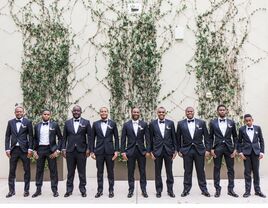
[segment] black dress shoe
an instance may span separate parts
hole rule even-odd
[[[82,192],[84,193],[81,193],[82,198],[83,197],[87,197],[87,193],[86,192]]]
[[[103,195],[103,192],[97,192],[95,196],[95,198],[98,198]]]
[[[129,198],[131,198],[133,195],[133,191],[129,191],[128,195],[126,196]]]
[[[57,192],[53,192],[53,197],[58,197],[59,195],[60,194],[56,191]]]
[[[215,195],[214,193],[214,197],[218,198],[219,196],[220,198],[221,192],[220,190],[216,190]]]
[[[208,191],[203,191],[201,194],[207,197],[210,197],[210,195]]]
[[[236,197],[239,197],[238,194],[237,194],[232,190],[230,191],[228,191],[228,195],[238,198]]]
[[[25,191],[23,195],[24,197],[28,197],[29,195],[29,191]]]
[[[72,195],[72,192],[66,192],[64,195],[64,197],[68,197]]]
[[[32,196],[32,198],[35,198],[39,196],[40,194],[41,196],[41,191],[36,191]]]
[[[112,191],[110,191],[108,196],[109,198],[113,198],[114,196],[114,192]]]
[[[245,192],[243,195],[244,198],[246,198],[250,196],[251,195],[250,192]]]
[[[148,198],[148,195],[146,191],[142,191],[142,195],[144,198]]]
[[[183,191],[181,195],[181,197],[185,197],[190,194],[189,193],[188,191]]]
[[[266,194],[265,196],[262,192],[255,192],[255,195],[259,196],[263,198],[266,198]]]
[[[172,192],[168,192],[168,196],[172,197],[170,198],[175,198],[175,194]]]
[[[9,192],[6,196],[6,198],[9,198],[13,196],[14,194],[15,196],[15,192]]]
[[[156,195],[157,198],[161,198],[161,192],[157,192]]]

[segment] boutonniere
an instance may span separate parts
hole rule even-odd
[[[144,130],[143,129],[139,124],[138,127],[140,130]]]
[[[52,131],[55,130],[55,128],[51,128],[51,127],[48,129]]]
[[[196,127],[197,128],[198,128],[199,130],[203,128],[201,127],[197,124]]]
[[[80,123],[79,126],[83,128],[86,126]]]
[[[21,125],[22,128],[25,128],[28,127],[22,124]]]
[[[228,124],[228,127],[231,128],[232,128],[232,125]]]
[[[258,134],[257,130],[255,133],[256,134]]]
[[[109,129],[113,129],[113,127],[111,127],[108,123],[107,126]]]
[[[168,126],[166,126],[166,129],[172,129]]]

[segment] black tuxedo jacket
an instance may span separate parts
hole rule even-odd
[[[161,153],[164,146],[169,155],[171,155],[175,153],[175,151],[177,151],[176,139],[176,135],[175,131],[174,122],[170,120],[166,119],[165,120],[165,127],[164,138],[163,138],[158,125],[158,119],[155,120],[154,120],[149,124],[150,138],[150,153],[151,151],[154,155],[155,156],[160,156]]]
[[[187,154],[190,149],[192,145],[194,145],[199,154],[202,155],[204,154],[206,150],[210,152],[210,141],[208,132],[205,121],[198,119],[195,118],[195,131],[192,139],[190,132],[188,128],[188,123],[187,119],[182,120],[178,122],[177,129],[177,144],[178,152],[180,152],[184,155]]]
[[[91,151],[95,153],[96,155],[101,154],[114,154],[115,151],[119,151],[119,139],[117,126],[115,122],[109,119],[108,118],[107,125],[108,125],[107,128],[105,136],[103,134],[101,127],[101,120],[99,120],[93,123],[92,132],[92,140]]]
[[[49,137],[50,151],[52,152],[56,152],[54,151],[59,150],[60,152],[61,148],[63,139],[61,131],[58,124],[57,123],[53,121],[49,121]],[[34,128],[34,150],[38,150],[40,139],[40,130],[43,122],[39,122],[41,123],[36,124]],[[58,139],[58,144],[56,138],[56,136]]]
[[[236,125],[234,121],[229,119],[227,119],[227,128],[225,134],[226,135],[223,135],[219,127],[218,120],[218,118],[214,119],[210,122],[210,141],[212,145],[212,149],[216,149],[221,146],[222,142],[226,143],[227,146],[230,152],[233,152],[236,148],[237,150],[237,143],[238,139],[237,136]]]
[[[77,151],[80,152],[86,152],[86,150],[90,150],[90,143],[92,139],[92,135],[90,121],[83,118],[80,118],[79,127],[77,133],[75,133],[73,122],[73,118],[66,121],[64,126],[63,137],[62,149],[66,149],[66,152],[73,152],[76,146]]]
[[[264,144],[264,140],[262,135],[262,131],[260,127],[260,126],[253,125],[254,131],[254,135],[252,143],[251,141],[247,134],[246,130],[247,126],[242,126],[239,130],[238,150],[238,152],[242,152],[245,155],[250,155],[253,150],[255,154],[259,156],[260,152],[264,153],[264,149],[265,145]]]
[[[32,122],[26,118],[23,118],[21,124],[21,126],[19,132],[17,132],[16,121],[15,117],[14,119],[8,121],[8,123],[5,136],[5,150],[12,150],[18,142],[20,147],[23,152],[28,152],[28,149],[33,149],[33,131]]]
[[[135,134],[133,126],[132,120],[130,120],[125,123],[124,124],[122,129],[121,144],[121,151],[126,153],[128,157],[129,156],[133,156],[134,155],[136,144],[141,154],[145,155],[148,151],[149,152],[150,147],[149,146],[149,131],[147,123],[143,121],[139,120],[138,126],[137,137]]]

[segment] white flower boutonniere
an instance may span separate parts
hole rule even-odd
[[[201,130],[203,128],[201,127],[197,124],[196,127],[197,129]]]
[[[28,127],[22,124],[21,125],[22,128],[25,128]]]
[[[234,127],[232,125],[228,124],[228,127],[230,128]]]
[[[166,126],[166,130],[167,128],[168,130],[172,128],[168,126]]]
[[[139,124],[138,127],[140,130],[144,130],[143,129]]]
[[[53,131],[54,130],[56,129],[54,128],[49,128],[49,130]]]
[[[113,129],[113,127],[111,127],[108,123],[107,126],[109,129]]]
[[[257,130],[255,133],[256,134],[258,134]]]

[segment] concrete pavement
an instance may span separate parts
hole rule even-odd
[[[29,197],[23,197],[23,190],[24,182],[16,182],[16,195],[8,199],[4,196],[8,193],[7,179],[0,179],[0,203],[10,204],[11,203],[18,204],[16,203],[23,204],[30,203],[47,204],[51,203],[56,204],[60,203],[65,204],[75,203],[80,204],[92,203],[97,204],[163,204],[187,204],[191,203],[196,204],[205,204],[218,203],[224,204],[229,203],[233,204],[237,203],[254,204],[268,203],[268,198],[262,198],[254,195],[254,190],[252,190],[250,198],[243,198],[242,196],[244,192],[244,179],[235,179],[235,192],[240,195],[238,199],[227,195],[227,180],[221,180],[222,192],[221,197],[217,198],[213,197],[214,193],[213,180],[208,180],[208,190],[212,196],[208,198],[202,195],[197,183],[196,177],[193,177],[193,186],[189,195],[183,198],[180,195],[183,189],[183,177],[175,177],[174,190],[176,197],[171,199],[166,192],[165,182],[166,178],[163,176],[164,188],[161,198],[156,198],[155,191],[154,181],[148,181],[147,190],[149,197],[147,198],[143,198],[139,187],[139,181],[136,181],[135,195],[131,198],[127,198],[128,188],[127,181],[115,181],[115,198],[108,198],[108,185],[106,177],[104,180],[104,193],[102,197],[96,199],[95,196],[97,188],[97,183],[96,178],[87,178],[87,197],[83,198],[78,189],[78,177],[75,178],[73,195],[68,198],[64,198],[63,196],[65,192],[66,181],[59,181],[59,192],[60,196],[56,198],[53,197],[50,188],[50,182],[44,182],[42,190],[42,195],[36,198],[30,197],[34,193],[36,188],[34,182],[31,182],[30,195]],[[264,194],[268,195],[268,177],[261,178],[261,187]]]

